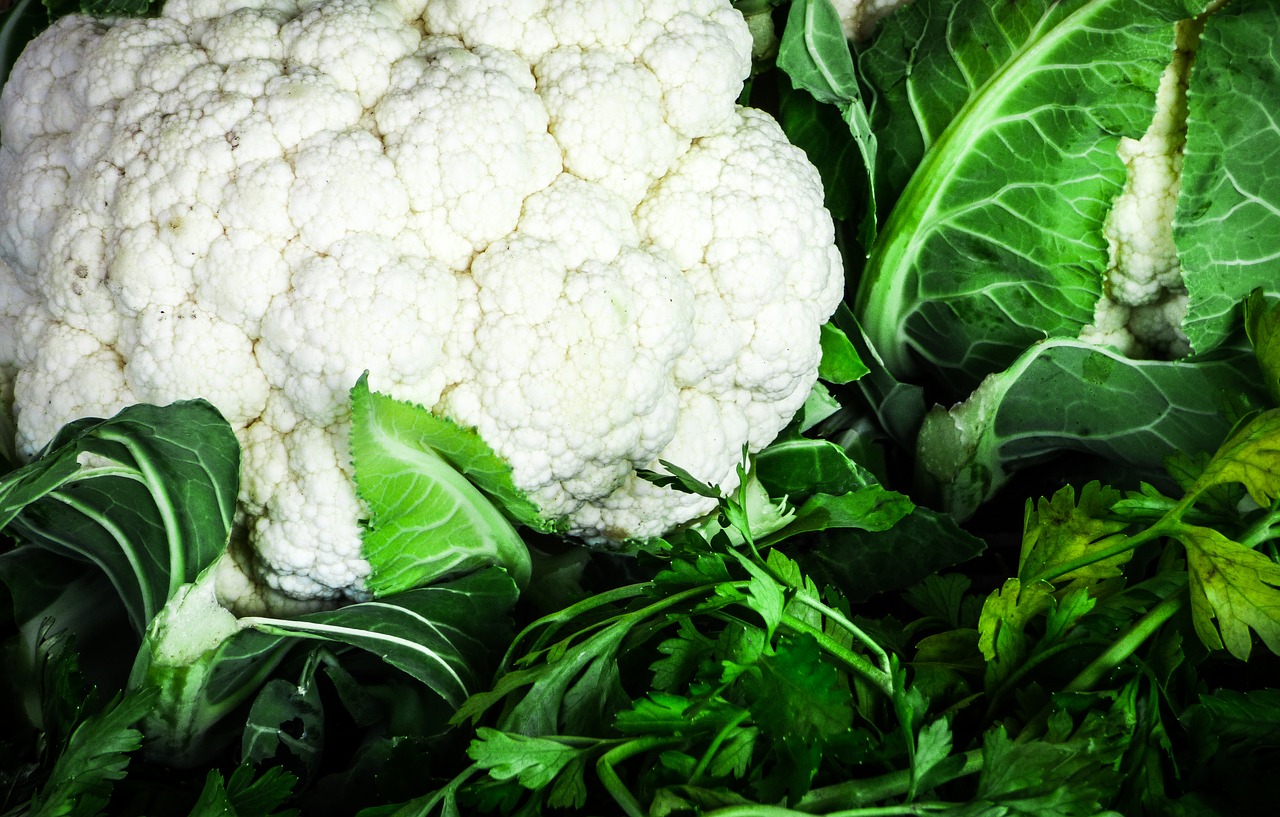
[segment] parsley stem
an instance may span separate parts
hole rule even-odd
[[[1134,549],[1145,543],[1173,533],[1179,523],[1167,515],[1151,527],[1131,535],[1115,535],[1104,540],[1114,539],[1119,541],[1109,546],[1091,549],[1086,555],[1055,565],[1050,569],[1023,581],[1024,586],[1037,581],[1045,581],[1052,582],[1077,570],[1113,557]]]
[[[1271,509],[1263,516],[1252,524],[1238,539],[1239,543],[1248,548],[1255,549],[1261,544],[1276,537],[1275,528],[1280,525],[1280,502],[1272,505]]]
[[[695,786],[699,783],[702,775],[712,759],[729,734],[740,726],[743,721],[750,717],[750,711],[744,710],[726,724],[715,736],[697,763],[688,780],[688,785]]]
[[[1189,596],[1185,591],[1187,578],[1183,575],[1176,589],[1127,629],[1118,639],[1065,686],[1063,691],[1068,693],[1088,691],[1102,680],[1105,675],[1127,659],[1170,618],[1183,608]]]
[[[866,659],[837,642],[820,629],[790,615],[784,613],[779,624],[794,632],[807,634],[813,637],[824,651],[845,664],[850,669],[870,682],[888,697],[893,695],[892,675],[879,669]]]
[[[628,741],[601,755],[596,764],[597,774],[606,789],[628,817],[647,817],[648,812],[622,781],[615,768],[617,764],[637,754],[679,743],[682,739],[677,737],[663,736],[652,736]]]
[[[861,807],[905,794],[911,783],[911,770],[905,769],[870,778],[847,781],[811,790],[794,805],[798,813],[831,815],[836,814],[868,814]],[[982,749],[975,749],[953,757],[959,759],[958,764],[951,770],[952,757],[947,760],[948,772],[937,767],[931,775],[940,775],[936,786],[980,771],[983,765]],[[926,807],[937,804],[916,803],[893,808]],[[709,813],[706,817],[726,817],[719,811]],[[893,813],[922,813],[898,811]],[[845,809],[838,812],[832,809]]]
[[[797,593],[794,597],[795,601],[811,608],[827,617],[847,631],[858,641],[864,645],[876,658],[880,666],[880,671],[887,676],[891,676],[890,662],[887,652],[867,634],[846,618],[843,614],[820,601],[816,598],[808,596],[802,593]]]

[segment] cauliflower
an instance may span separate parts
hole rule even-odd
[[[361,505],[350,478],[348,391],[364,369],[378,389],[474,428],[512,467],[515,484],[578,537],[599,545],[655,535],[710,511],[713,501],[656,487],[635,474],[665,458],[705,481],[733,488],[742,450],[766,446],[802,405],[817,375],[820,328],[843,294],[842,267],[817,173],[768,115],[735,104],[750,65],[751,36],[727,0],[528,0],[171,0],[153,19],[63,18],[28,46],[0,97],[0,350],[0,371],[12,376],[18,450],[29,457],[70,419],[113,413],[127,404],[205,396],[228,418],[243,444],[241,525],[254,555],[248,568],[270,591],[310,600],[358,596],[370,568],[361,555]]]
[[[840,18],[843,31],[846,38],[852,40],[865,40],[871,36],[878,21],[897,9],[907,4],[911,0],[830,0]]]
[[[1109,264],[1105,276],[1103,294],[1095,308],[1094,323],[1083,328],[1079,338],[1115,348],[1128,357],[1181,358],[1191,351],[1181,327],[1187,308],[1187,293],[1174,239],[1173,225],[1181,183],[1183,155],[1186,140],[1187,86],[1197,37],[1193,20],[1177,24],[1177,48],[1159,83],[1154,119],[1140,140],[1122,137],[1117,150],[1127,169],[1126,186],[1114,200],[1103,230],[1109,249]]]

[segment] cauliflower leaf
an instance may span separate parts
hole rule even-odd
[[[536,506],[511,483],[510,468],[471,430],[436,416],[424,408],[369,390],[366,374],[353,387],[351,444],[357,492],[371,512],[363,527],[363,554],[373,568],[365,586],[378,597],[418,587],[448,574],[467,572],[485,564],[497,564],[507,568],[521,587],[528,581],[531,567],[529,552],[505,510],[518,520],[546,530],[555,525],[539,521]]]

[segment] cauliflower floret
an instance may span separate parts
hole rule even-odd
[[[871,36],[878,22],[895,10],[907,4],[911,0],[832,0],[832,4],[840,18],[845,38],[852,40],[865,40]]]
[[[270,591],[256,594],[234,570],[222,582],[224,596],[271,607],[277,593],[311,604],[362,596],[371,567],[360,552],[363,506],[350,479],[348,391],[366,369],[375,388],[473,427],[512,468],[515,484],[577,536],[602,545],[657,534],[709,511],[712,501],[652,485],[635,474],[665,458],[729,490],[744,446],[756,450],[770,442],[804,400],[816,376],[820,329],[842,294],[841,265],[817,173],[768,116],[735,104],[750,68],[751,34],[728,0],[307,0],[170,0],[154,19],[62,19],[27,48],[0,97],[0,341],[8,341],[0,374],[13,373],[19,450],[28,457],[72,418],[113,413],[131,402],[205,397],[228,416],[243,448],[235,567]]]
[[[1175,358],[1189,353],[1189,345],[1181,327],[1186,310],[1186,292],[1173,232],[1186,138],[1187,84],[1194,51],[1194,28],[1184,21],[1177,26],[1178,47],[1160,79],[1153,121],[1140,140],[1121,138],[1118,151],[1128,173],[1124,189],[1114,200],[1103,230],[1109,246],[1109,264],[1105,275],[1103,295],[1095,308],[1095,321],[1080,332],[1081,339],[1113,347],[1129,357]]]

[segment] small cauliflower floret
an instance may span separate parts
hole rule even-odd
[[[280,390],[303,417],[322,426],[336,422],[347,409],[346,389],[366,370],[380,383],[404,399],[435,406],[446,383],[448,368],[443,356],[444,334],[418,328],[448,325],[457,307],[455,274],[426,258],[399,255],[392,241],[365,234],[333,245],[327,255],[312,257],[292,275],[290,290],[274,298],[263,321],[257,358],[272,387]],[[367,273],[371,267],[380,271],[376,277]]]
[[[1186,138],[1187,84],[1193,53],[1193,28],[1185,22],[1178,24],[1178,49],[1160,79],[1153,121],[1141,139],[1121,138],[1118,151],[1127,173],[1125,188],[1115,197],[1103,231],[1109,246],[1109,263],[1093,324],[1082,329],[1081,339],[1108,345],[1131,357],[1175,358],[1189,353],[1189,345],[1180,325],[1185,314],[1186,292],[1173,232]]]
[[[14,338],[0,358],[0,375],[12,376],[20,455],[30,456],[70,419],[111,414],[130,402],[207,398],[232,422],[243,449],[236,546],[218,593],[242,609],[279,608],[281,596],[316,604],[363,597],[372,566],[361,556],[363,506],[354,489],[348,443],[350,389],[365,370],[372,388],[473,427],[512,468],[514,484],[573,535],[604,546],[656,535],[711,510],[711,500],[655,486],[636,475],[666,459],[731,490],[744,446],[758,451],[786,425],[816,379],[820,330],[842,295],[841,265],[817,173],[769,116],[736,104],[750,65],[751,33],[729,0],[171,0],[146,20],[65,17],[30,44],[0,96],[0,342]]]
[[[126,384],[139,401],[164,404],[197,394],[215,404],[233,427],[241,427],[262,414],[271,389],[255,357],[252,343],[240,328],[216,318],[194,304],[186,303],[176,307],[158,306],[145,307],[116,346],[125,362],[124,369]]]
[[[910,0],[832,0],[832,4],[840,18],[843,31],[847,40],[865,40],[873,34],[877,23],[894,11],[910,2]]]
[[[259,575],[273,589],[298,599],[318,599],[357,594],[362,580],[369,573],[369,565],[360,556],[359,520],[366,515],[350,479],[350,459],[346,425],[340,424],[326,428],[303,422],[284,433],[263,421],[242,432],[244,470],[251,475],[241,486],[241,503],[251,517],[249,528]]]
[[[625,52],[586,51],[576,48],[561,48],[548,53],[536,68],[540,93],[550,115],[550,131],[563,148],[565,170],[583,179],[599,183],[635,206],[653,181],[663,175],[685,145],[663,117],[661,87],[651,71],[631,61]]]
[[[40,315],[38,310],[27,310],[22,316],[24,325],[19,327],[18,362],[19,368],[14,385],[14,412],[18,427],[17,442],[19,451],[30,454],[40,449],[64,424],[81,417],[109,417],[128,405],[138,402],[127,384],[123,360],[113,347],[105,345],[91,334]],[[29,403],[30,395],[40,395],[40,404]]]

